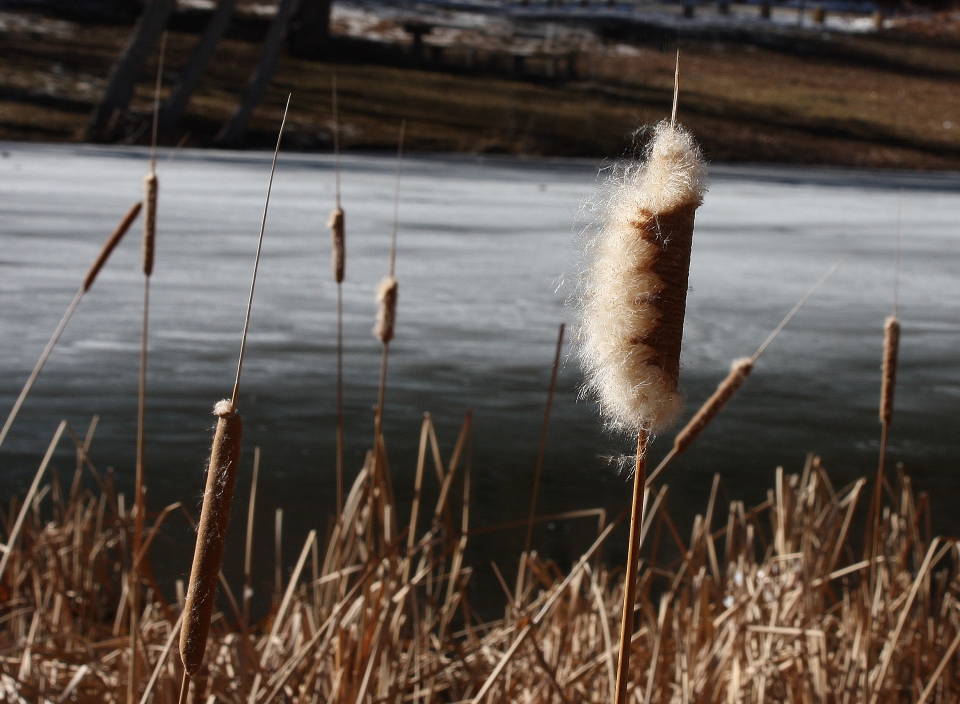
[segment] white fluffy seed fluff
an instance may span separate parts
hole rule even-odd
[[[213,411],[213,414],[218,417],[224,417],[230,415],[233,411],[232,401],[229,399],[223,399],[215,404]]]
[[[582,276],[579,353],[587,378],[585,392],[596,397],[610,428],[635,433],[641,429],[655,433],[667,427],[682,411],[682,398],[678,389],[679,360],[694,214],[706,190],[706,167],[701,153],[689,132],[666,121],[657,125],[643,159],[619,164],[604,186],[599,208],[597,233],[589,244],[590,260]]]

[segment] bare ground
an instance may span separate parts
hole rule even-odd
[[[524,74],[510,75],[509,56],[493,53],[477,58],[469,69],[461,46],[445,47],[443,59],[412,61],[403,49],[336,34],[329,61],[312,61],[283,57],[272,87],[251,121],[248,146],[268,146],[276,129],[287,92],[294,93],[288,148],[330,149],[330,79],[337,72],[345,149],[394,149],[399,121],[406,118],[409,148],[424,151],[597,157],[620,154],[629,149],[635,128],[666,116],[672,93],[674,53],[649,46],[597,41],[578,52],[575,76],[547,77],[547,69],[531,58]],[[758,37],[680,39],[682,66],[681,120],[696,132],[711,160],[849,165],[878,168],[960,169],[960,24],[952,14],[903,21],[896,27],[874,35],[810,34],[770,42]],[[84,25],[53,18],[0,12],[0,140],[82,141],[85,121],[130,30],[128,26]],[[259,43],[236,34],[223,41],[177,132],[163,138],[169,144],[207,145],[234,108],[258,57]],[[155,63],[145,68],[130,114],[116,139],[145,142]],[[197,37],[190,31],[172,31],[169,40],[165,88],[169,90]]]

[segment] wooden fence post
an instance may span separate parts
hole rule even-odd
[[[173,128],[185,109],[220,41],[229,26],[237,0],[220,0],[219,4],[206,26],[168,98],[161,107],[159,115],[159,132],[168,132]]]
[[[299,0],[281,0],[276,17],[270,27],[264,42],[263,52],[258,65],[251,77],[240,103],[231,118],[220,131],[215,140],[218,146],[234,146],[241,143],[249,120],[255,107],[261,100],[272,79],[278,63],[280,53],[291,17],[297,8]]]
[[[126,46],[120,55],[109,76],[107,86],[99,102],[90,116],[86,129],[86,138],[97,141],[109,139],[114,116],[127,108],[132,97],[138,79],[149,54],[167,23],[176,6],[176,0],[149,0]]]

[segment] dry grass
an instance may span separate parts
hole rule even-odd
[[[716,480],[704,516],[697,518],[687,543],[665,511],[666,487],[649,496],[630,683],[636,702],[955,702],[960,695],[960,588],[956,540],[927,536],[927,497],[914,498],[909,478],[899,473],[875,536],[861,529],[865,480],[837,490],[815,458],[797,475],[778,470],[768,501],[748,511],[740,501],[722,509]],[[428,417],[424,422],[416,480],[418,488],[434,474],[441,487],[438,505],[421,508],[417,491],[410,526],[400,526],[382,483],[371,484],[372,452],[347,497],[342,519],[323,545],[311,531],[293,571],[265,618],[247,627],[229,585],[221,578],[221,610],[214,617],[204,665],[192,683],[194,702],[341,701],[378,702],[471,700],[486,685],[483,701],[610,701],[623,576],[600,565],[595,554],[615,524],[604,525],[595,545],[566,575],[534,554],[526,560],[515,593],[504,583],[505,617],[485,624],[474,615],[466,588],[473,570],[462,562],[470,533],[469,419],[445,467]],[[0,685],[5,701],[123,701],[129,644],[125,631],[126,580],[134,520],[127,502],[89,461],[75,435],[78,451],[74,479],[65,487],[54,469],[27,509],[20,538],[13,541],[2,585],[4,601],[0,634]],[[149,702],[176,701],[182,669],[174,647],[182,604],[168,603],[152,579],[148,553],[140,572],[146,589],[139,636],[146,661],[138,691],[150,690]],[[145,541],[146,551],[167,522],[190,516],[176,503],[153,518]],[[862,545],[876,540],[878,558],[862,561]],[[8,532],[19,507],[15,499],[4,519]]]

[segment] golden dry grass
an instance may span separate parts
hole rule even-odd
[[[664,703],[697,702],[955,702],[960,695],[960,584],[957,540],[927,535],[927,499],[913,495],[909,478],[901,473],[889,487],[876,534],[862,528],[868,489],[865,479],[838,489],[813,457],[798,475],[778,469],[766,502],[749,510],[739,501],[721,507],[716,478],[708,505],[685,539],[665,511],[666,486],[649,495],[631,670],[633,701]],[[469,418],[449,459],[443,465],[430,420],[425,418],[416,482],[437,481],[442,489],[437,506],[420,506],[419,490],[414,499],[412,526],[399,525],[382,483],[372,484],[373,453],[353,483],[341,519],[324,545],[312,530],[289,577],[261,622],[245,624],[233,587],[221,579],[220,612],[215,614],[204,667],[193,682],[192,701],[403,702],[500,701],[608,702],[613,682],[623,575],[600,564],[596,552],[615,526],[601,519],[597,541],[566,575],[534,553],[522,562],[517,586],[504,585],[504,618],[483,623],[470,606],[467,587],[473,568],[462,563],[470,527]],[[124,702],[129,642],[125,632],[125,582],[133,524],[126,501],[79,449],[75,477],[67,487],[53,473],[34,499],[2,580],[4,602],[0,619],[0,687],[5,701]],[[153,702],[176,702],[182,671],[175,644],[182,604],[165,601],[146,564],[142,570],[145,597],[140,626],[144,675],[137,689]],[[177,503],[152,519],[146,548],[167,522],[190,517]],[[863,559],[864,547],[876,541],[876,559]],[[15,500],[4,520],[8,529],[19,509]]]

